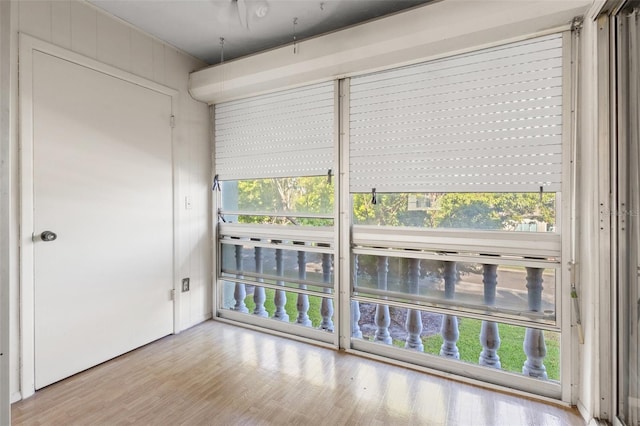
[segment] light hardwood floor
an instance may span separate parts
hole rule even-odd
[[[165,425],[415,425],[585,425],[575,411],[447,380],[411,370],[214,321],[208,321],[178,335],[167,337],[41,390],[32,397],[12,405],[12,420],[15,425],[112,425],[122,424]]]

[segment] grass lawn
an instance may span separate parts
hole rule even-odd
[[[318,327],[322,320],[320,312],[321,298],[316,296],[309,296],[309,306],[308,315],[311,321],[313,327]],[[297,301],[297,294],[292,292],[286,292],[286,299],[285,310],[289,316],[289,322],[295,322],[298,314],[296,305]],[[266,295],[265,308],[269,314],[269,317],[273,317],[275,310],[274,298],[275,294],[275,290],[266,288],[265,291]],[[246,297],[245,302],[250,313],[254,311],[255,305],[253,298],[253,294]]]
[[[525,328],[511,325],[498,324],[501,343],[498,353],[500,357],[502,369],[518,373],[522,373],[522,367],[526,359],[523,347]],[[460,352],[460,359],[470,363],[477,364],[479,355],[482,350],[479,338],[482,321],[459,317],[459,340],[457,345]],[[559,380],[560,338],[559,334],[545,331],[544,335],[547,348],[547,355],[544,362],[547,369],[548,378],[552,380]],[[309,306],[308,315],[312,322],[313,327],[318,327],[322,320],[320,312],[321,297],[309,296]],[[425,353],[438,355],[443,341],[441,335],[436,334],[428,337],[423,337],[424,349]],[[289,316],[289,321],[293,323],[297,317],[297,294],[292,292],[286,292],[287,298],[285,309]],[[265,308],[269,313],[269,317],[273,316],[275,309],[274,300],[275,290],[265,289],[266,297]],[[255,307],[252,294],[244,300],[251,313]],[[404,341],[394,339],[393,344],[399,347],[404,347]]]
[[[498,325],[501,342],[498,352],[503,370],[521,373],[526,356],[522,347],[526,328],[504,324]],[[459,317],[459,339],[457,344],[460,354],[460,360],[476,364],[482,349],[479,339],[482,321]],[[547,349],[547,353],[544,363],[547,369],[548,378],[552,380],[559,380],[560,340],[559,334],[545,331],[544,336]],[[428,353],[438,355],[443,341],[442,336],[437,334],[427,337],[423,337],[424,351]],[[404,347],[404,341],[394,341],[394,345]]]

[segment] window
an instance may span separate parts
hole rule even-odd
[[[428,228],[477,229],[528,232],[552,232],[556,225],[556,210],[557,198],[555,193],[426,193],[393,193],[377,194],[375,205],[370,194],[352,193],[353,213],[353,224],[364,225],[411,226]]]
[[[219,222],[217,228],[218,254],[218,316],[331,343],[335,341],[333,311],[335,293],[334,252],[335,185],[334,181],[334,82],[329,82],[217,105],[215,109],[215,189],[221,189],[217,201]]]
[[[351,197],[352,306],[357,310],[352,325],[352,346],[356,349],[522,388],[557,397],[560,393],[562,343],[561,298],[561,196],[563,185],[563,120],[564,102],[563,35],[557,34],[350,79],[349,83],[349,190]]]
[[[382,72],[216,105],[215,162],[220,191],[218,198],[218,316],[390,358],[559,398],[567,378],[567,315],[563,316],[562,223],[566,211],[561,198],[566,189],[567,93],[567,34],[555,34]],[[342,309],[333,311],[339,293]]]

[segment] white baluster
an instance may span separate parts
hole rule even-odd
[[[276,290],[274,297],[275,310],[274,314],[273,319],[280,320],[285,322],[289,322],[289,317],[285,309],[286,301],[286,292],[283,290]],[[279,278],[284,276],[283,256],[283,249],[275,249],[276,269],[276,274]],[[277,280],[276,284],[284,287],[284,280]],[[279,243],[282,241],[274,240],[273,243]]]
[[[499,369],[501,368],[501,363],[497,352],[500,346],[500,340],[497,322],[489,321],[482,321],[480,336],[480,342],[483,348],[479,357],[479,364]],[[487,306],[491,306],[495,305],[497,278],[497,265],[483,264],[483,271],[484,297],[484,302]]]
[[[405,344],[405,348],[420,351],[424,351],[424,346],[420,336],[422,332],[423,328],[421,315],[421,311],[416,309],[408,309],[405,327],[408,334]],[[418,287],[420,272],[420,259],[409,259],[408,282],[408,290],[410,294],[418,294]]]
[[[321,305],[321,311],[322,321],[319,328],[330,332],[334,332],[334,325],[332,318],[334,312],[333,305],[333,299],[329,297],[325,298],[322,298]],[[328,284],[332,283],[331,274],[331,265],[332,263],[331,254],[327,253],[322,253],[322,260],[323,283]],[[331,288],[323,288],[324,293],[331,294]],[[329,247],[329,244],[317,244],[321,247]]]
[[[300,293],[297,296],[297,307],[298,315],[295,322],[304,326],[311,326],[312,323],[308,316],[309,302],[308,295]],[[306,252],[301,249],[298,253],[298,278],[301,280],[306,280]],[[306,285],[300,284],[299,288],[304,290],[308,289]],[[304,242],[295,242],[294,244],[304,245]]]
[[[351,300],[351,336],[354,338],[363,338],[362,332],[359,325],[360,317],[361,316],[359,302],[355,300]]]
[[[457,347],[457,342],[459,337],[458,320],[456,316],[450,315],[444,315],[442,321],[441,332],[443,339],[443,343],[441,347],[440,354],[442,356],[459,359],[459,351]],[[454,299],[455,289],[455,284],[457,279],[456,266],[456,262],[444,262],[445,299]]]
[[[381,342],[388,344],[392,344],[392,339],[389,332],[390,320],[389,308],[388,305],[377,304],[376,308],[375,317],[376,331],[374,335],[374,341]],[[388,257],[384,256],[378,256],[377,261],[378,289],[387,290],[388,264]]]
[[[244,313],[248,313],[248,309],[245,304],[246,292],[245,284],[241,283],[235,283],[234,295],[235,303],[233,310]],[[243,257],[242,259],[243,246],[239,244],[234,246],[235,248],[236,271],[238,271],[235,278],[242,279],[244,278],[242,273],[243,269]]]
[[[351,336],[355,338],[363,338],[362,332],[359,325],[360,315],[361,315],[360,310],[359,302],[355,300],[351,300]],[[358,263],[358,254],[354,255],[353,268],[353,287],[357,289]]]
[[[526,328],[523,346],[524,351],[527,357],[522,369],[523,374],[532,377],[543,379],[547,380],[547,372],[543,362],[546,355],[546,346],[543,331],[538,329]],[[539,268],[527,267],[527,277],[528,301],[529,309],[536,312],[541,310],[542,303],[543,277],[544,268]]]
[[[262,317],[268,317],[268,313],[265,309],[264,305],[266,298],[265,291],[264,287],[255,286],[253,299],[255,304],[253,314]],[[255,270],[256,274],[263,274],[263,260],[262,247],[254,247],[255,263]],[[264,282],[263,278],[259,277],[257,279],[258,282]],[[253,240],[260,241],[255,239]]]

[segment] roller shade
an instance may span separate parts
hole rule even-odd
[[[556,34],[393,70],[352,78],[350,84],[350,192],[370,192],[373,187],[378,192],[517,192],[560,191],[562,162],[562,34]]]
[[[215,172],[221,180],[326,175],[329,169],[333,168],[334,110],[334,82],[329,82],[215,105]]]

